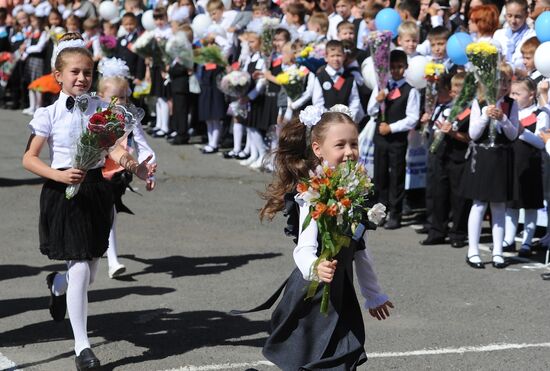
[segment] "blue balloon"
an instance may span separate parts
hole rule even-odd
[[[392,34],[393,39],[397,36],[397,32],[398,28],[401,23],[401,18],[399,14],[395,9],[391,8],[385,8],[377,13],[375,20],[376,29],[382,31],[390,31]]]
[[[536,35],[540,42],[542,43],[550,41],[550,11],[545,11],[538,16],[535,22],[535,29]]]
[[[448,56],[452,61],[454,63],[458,65],[464,65],[468,62],[468,58],[466,54],[466,46],[474,41],[469,34],[463,32],[459,32],[452,35],[448,40],[446,46],[446,51]]]

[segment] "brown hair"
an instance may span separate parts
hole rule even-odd
[[[452,84],[463,84],[466,76],[466,72],[459,72],[452,76],[451,81]]]
[[[60,71],[65,67],[66,63],[65,59],[68,55],[72,55],[77,54],[89,58],[91,63],[93,64],[93,59],[92,55],[88,49],[81,47],[68,47],[61,50],[57,55],[55,62],[55,70]],[[60,38],[59,42],[74,40],[83,40],[82,36],[78,33],[72,32],[74,33],[66,33]]]
[[[536,50],[541,43],[540,42],[536,36],[533,36],[525,41],[522,45],[520,50],[522,54],[534,54]]]
[[[332,40],[328,41],[325,48],[327,53],[330,50],[334,50],[339,49],[343,54],[344,52],[344,48],[341,41],[337,40]]]
[[[271,183],[267,186],[266,190],[260,197],[267,202],[260,211],[260,220],[267,218],[272,221],[276,213],[284,209],[284,197],[286,193],[293,192],[301,179],[308,177],[308,171],[319,164],[319,159],[312,154],[311,145],[307,140],[307,127],[296,118],[292,122],[284,126],[281,131],[279,139],[279,145],[274,154],[275,166],[276,169]],[[322,143],[325,139],[328,127],[333,124],[351,124],[355,126],[354,122],[350,117],[345,114],[337,112],[326,112],[322,114],[320,121],[311,129],[311,142]]]
[[[95,17],[91,17],[87,19],[86,19],[83,24],[83,29],[86,30],[91,30],[95,29],[99,27],[99,20]]]
[[[337,31],[339,32],[343,29],[347,29],[352,30],[353,33],[355,30],[355,25],[350,22],[344,20],[337,24]]]
[[[329,26],[329,22],[328,17],[325,13],[319,12],[315,12],[308,18],[308,22],[310,22],[315,25],[319,26],[321,33],[326,33],[328,30]]]
[[[306,9],[303,4],[299,3],[292,3],[288,5],[287,10],[289,14],[298,16],[300,24],[303,24],[305,21],[305,17],[307,13]]]
[[[209,0],[206,6],[208,12],[212,11],[213,10],[223,10],[225,9],[224,4],[221,0]]]
[[[537,86],[535,82],[531,78],[527,77],[523,78],[519,78],[513,81],[512,80],[512,85],[519,84],[523,85],[523,87],[525,87],[529,93],[533,94],[537,92]]]
[[[368,19],[370,20],[375,19],[376,15],[385,7],[377,3],[375,3],[367,7],[363,12],[363,19]]]

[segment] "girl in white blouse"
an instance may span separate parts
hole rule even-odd
[[[308,176],[308,171],[324,160],[332,167],[348,160],[358,160],[358,134],[356,126],[350,116],[339,112],[324,112],[311,130],[311,144],[307,144],[307,127],[297,120],[284,126],[281,132],[279,146],[275,156],[276,166],[274,181],[270,184],[264,197],[268,201],[259,215],[270,218],[283,209],[290,220],[285,232],[298,237],[293,256],[297,267],[286,282],[284,295],[272,316],[272,332],[263,349],[263,354],[280,368],[286,370],[330,368],[352,370],[366,361],[364,346],[365,336],[361,310],[353,286],[353,262],[355,262],[356,274],[366,306],[372,316],[381,319],[387,318],[392,304],[379,286],[371,257],[366,248],[366,235],[360,236],[347,247],[343,248],[333,261],[321,261],[314,272],[311,268],[321,252],[317,224],[312,222],[302,231],[303,223],[310,210],[310,202],[293,195],[300,179]],[[319,312],[322,290],[318,290],[314,297],[305,301],[306,287],[312,279],[331,284],[331,289],[328,318]],[[309,156],[310,146],[315,156]]]
[[[73,150],[82,130],[82,126],[99,106],[99,99],[79,97],[88,91],[92,83],[93,61],[79,34],[68,33],[60,40],[54,75],[63,88],[58,100],[50,106],[38,109],[29,125],[32,132],[23,159],[23,166],[28,170],[47,179],[43,187],[40,198],[40,218],[39,227],[40,251],[51,259],[67,261],[68,271],[64,275],[54,272],[48,275],[47,282],[50,295],[50,313],[55,321],[62,321],[68,311],[75,340],[76,365],[78,370],[86,370],[99,367],[100,363],[91,350],[86,328],[87,316],[88,286],[94,281],[99,259],[107,250],[113,210],[113,193],[101,173],[102,161],[86,172],[72,167]],[[120,145],[109,155],[113,160],[145,181],[153,176],[157,166],[147,164],[151,157],[139,164]],[[80,184],[80,191],[71,199],[65,199],[66,185]],[[49,148],[51,165],[44,163],[39,156],[46,142]]]

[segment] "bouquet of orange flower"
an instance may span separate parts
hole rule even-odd
[[[332,260],[343,247],[349,246],[352,238],[362,237],[364,230],[362,223],[366,211],[369,220],[377,224],[385,217],[385,206],[377,204],[370,209],[366,208],[365,204],[373,189],[373,185],[363,165],[351,160],[336,167],[329,167],[326,163],[317,167],[315,171],[310,171],[310,177],[300,182],[297,187],[298,197],[311,204],[310,211],[303,224],[303,230],[313,221],[317,223],[319,234],[322,240],[322,252],[311,268],[314,277],[319,263],[324,260]],[[320,313],[327,314],[330,294],[330,284],[324,284]],[[320,283],[318,280],[312,280],[308,287],[306,299],[312,298],[316,293]]]
[[[115,97],[104,111],[100,109],[90,117],[86,126],[80,136],[76,144],[76,151],[73,161],[73,167],[82,170],[89,170],[105,157],[111,151],[132,131],[135,120],[130,108],[116,105],[116,98]],[[65,195],[67,199],[73,198],[78,192],[80,184],[73,184],[66,187]],[[86,107],[80,108],[80,104],[83,100],[78,96],[75,109],[81,109],[81,111],[86,111]],[[87,106],[87,102],[83,105]]]

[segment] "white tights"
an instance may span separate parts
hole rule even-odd
[[[536,229],[537,213],[537,209],[524,209],[525,220],[524,221],[524,227],[522,239],[522,245],[531,245]],[[508,208],[506,211],[506,223],[505,236],[504,240],[507,245],[513,245],[515,240],[515,236],[516,236],[520,210],[518,209],[512,209]]]
[[[247,139],[250,143],[250,150],[251,158],[256,159],[263,158],[266,152],[266,146],[263,137],[258,129],[254,128],[247,128],[248,139]]]
[[[91,261],[67,261],[68,271],[64,274],[57,274],[54,279],[52,290],[55,295],[60,295],[67,294],[67,308],[75,341],[75,352],[78,356],[82,350],[91,346],[87,334],[88,287],[93,283],[97,272],[99,260],[100,259],[96,258]]]
[[[29,90],[29,108],[33,111],[34,111],[42,106],[42,95],[39,91]]]
[[[208,140],[208,146],[212,148],[213,149],[218,148],[220,139],[220,134],[222,126],[222,125],[219,120],[207,120],[206,122],[207,126]]]
[[[234,122],[233,127],[233,138],[234,144],[233,151],[236,155],[237,154],[241,151],[243,136],[244,136],[245,129],[244,125],[240,123]]]
[[[156,124],[155,128],[161,130],[165,133],[169,133],[169,105],[166,99],[158,97],[156,103]]]
[[[482,262],[479,256],[479,241],[481,233],[483,218],[487,209],[488,203],[477,200],[474,200],[469,216],[468,223],[468,234],[469,242],[468,257],[473,257],[469,260],[474,263]],[[490,204],[492,219],[493,253],[493,261],[497,263],[502,263],[505,261],[502,257],[502,246],[504,238],[505,212],[505,202],[491,202]]]
[[[116,218],[117,213],[115,208],[113,215],[113,221],[109,236],[109,246],[107,252],[108,263],[109,267],[113,267],[119,265],[117,249],[116,230]]]

